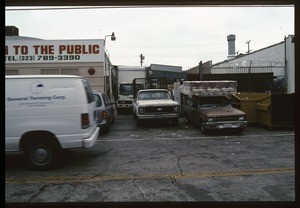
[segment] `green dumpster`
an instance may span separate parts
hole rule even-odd
[[[256,106],[258,102],[271,96],[271,94],[269,93],[254,93],[243,92],[239,93],[233,94],[232,99],[232,106],[239,109],[244,112],[246,113],[248,123],[258,123],[258,113],[256,107]]]

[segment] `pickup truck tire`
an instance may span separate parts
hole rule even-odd
[[[173,118],[171,121],[173,126],[178,126],[179,122],[179,118]]]
[[[136,119],[136,123],[137,127],[141,127],[142,125],[142,120],[141,120],[137,118]]]
[[[52,168],[57,161],[58,157],[59,147],[55,144],[49,140],[45,138],[38,138],[40,139],[35,139],[29,142],[25,150],[25,154],[30,166],[35,170],[46,170]]]
[[[240,128],[235,131],[239,134],[242,134],[244,130],[244,128]]]

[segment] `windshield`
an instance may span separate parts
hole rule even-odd
[[[138,92],[140,90],[144,89],[144,85],[142,84],[136,84],[136,91]]]
[[[171,99],[169,93],[166,91],[142,91],[144,92],[140,92],[139,95],[138,100],[156,100]]]
[[[230,103],[230,99],[224,96],[218,96],[214,97],[207,97],[204,99],[199,99],[200,108],[206,108],[217,107],[221,107],[228,106]]]
[[[133,95],[133,85],[131,84],[120,84],[119,90],[119,94],[122,95]]]

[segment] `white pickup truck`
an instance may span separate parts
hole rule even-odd
[[[136,100],[133,101],[133,110],[134,118],[137,122],[138,127],[142,120],[170,120],[173,125],[178,125],[180,109],[180,106],[178,102],[172,100],[167,90],[163,89],[148,89],[144,90],[139,90]]]

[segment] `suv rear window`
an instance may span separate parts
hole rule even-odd
[[[82,80],[82,81],[85,91],[87,97],[88,103],[90,103],[94,102],[95,98],[94,99],[94,95],[90,86],[87,80]]]
[[[102,101],[100,97],[100,95],[96,94],[94,94],[95,97],[96,107],[101,107],[102,105]]]

